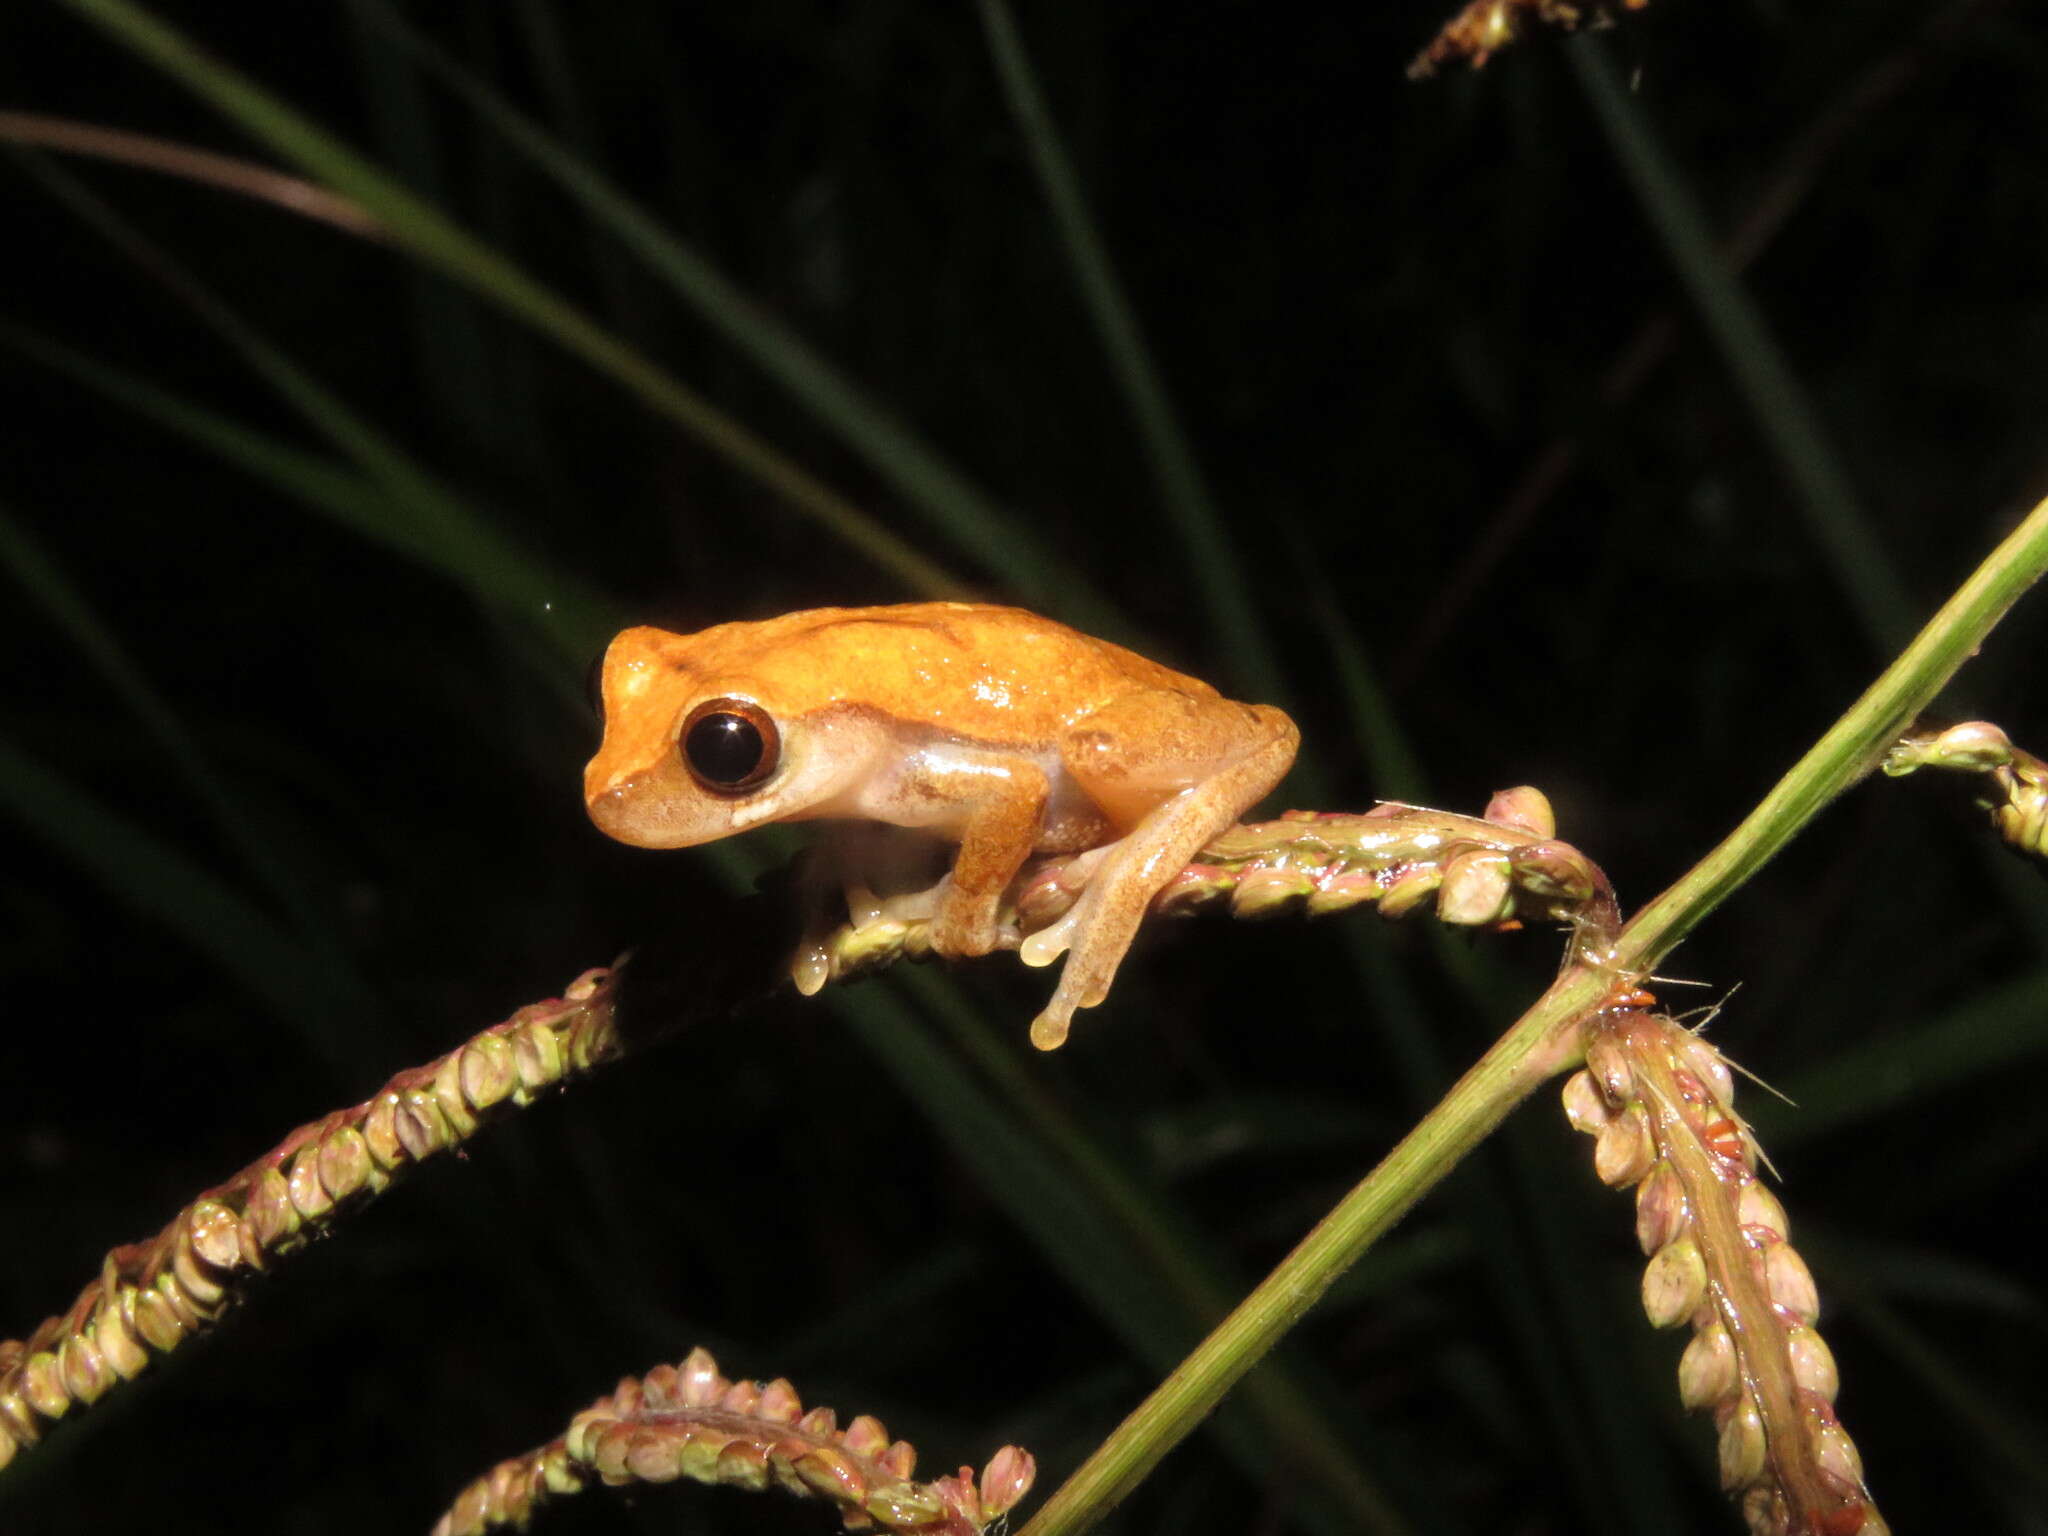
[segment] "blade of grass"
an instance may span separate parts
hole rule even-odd
[[[1911,610],[1900,575],[1874,536],[1841,461],[1828,442],[1821,419],[1752,298],[1725,257],[1691,188],[1618,75],[1601,39],[1588,34],[1571,40],[1563,50],[1619,165],[1637,195],[1745,402],[1794,488],[1811,533],[1830,564],[1876,655],[1891,655],[1911,632]]]
[[[233,192],[304,217],[319,220],[365,240],[382,240],[384,231],[358,205],[305,181],[253,163],[156,137],[33,113],[0,110],[0,142],[98,158]]]
[[[379,0],[357,0],[358,6],[385,34],[427,68],[482,121],[577,202],[607,232],[854,451],[957,548],[997,570],[1019,598],[1057,608],[1087,627],[1122,628],[1116,608],[1075,570],[1057,559],[970,481],[773,314],[757,305],[699,252],[660,224],[581,158],[514,109]]]
[[[976,0],[996,72],[1059,234],[1081,297],[1139,432],[1141,442],[1201,591],[1207,615],[1224,640],[1223,652],[1241,687],[1252,695],[1284,704],[1288,694],[1274,646],[1251,598],[1242,557],[1233,548],[1221,514],[1208,491],[1132,308],[1120,285],[1005,0]]]
[[[961,586],[949,573],[518,267],[239,72],[218,63],[145,10],[124,0],[60,0],[304,171],[360,204],[388,228],[394,243],[487,297],[624,387],[815,520],[915,591],[934,596],[961,595]],[[967,552],[985,559],[986,549]]]

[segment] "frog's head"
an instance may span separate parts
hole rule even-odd
[[[731,633],[751,626],[730,625],[688,636],[640,626],[615,637],[601,665],[604,738],[585,770],[585,798],[590,817],[602,831],[621,841],[643,847],[678,848],[707,842],[768,822],[831,814],[844,787],[860,773],[863,754],[834,709],[818,710],[769,676],[736,669]]]

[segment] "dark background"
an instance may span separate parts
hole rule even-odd
[[[1495,787],[1535,782],[1633,905],[1685,871],[1865,685],[1896,647],[1876,577],[1817,532],[1815,505],[1852,508],[1917,625],[2048,486],[2048,17],[2032,6],[1659,2],[1597,38],[1517,47],[1477,74],[1403,80],[1443,13],[1423,3],[1317,11],[1211,2],[1027,10],[1020,30],[1227,532],[1226,578],[1273,641],[1278,685],[1220,619],[1093,329],[969,4],[415,6],[411,18],[471,73],[535,116],[944,453],[1068,574],[1020,587],[1014,547],[940,528],[414,65],[367,6],[164,4],[159,13],[329,126],[979,591],[1095,622],[1234,693],[1286,703],[1310,745],[1285,801],[1357,809],[1384,793],[1475,812]],[[576,775],[596,736],[568,652],[522,612],[318,515],[287,490],[48,363],[52,343],[363,478],[164,274],[171,261],[570,587],[672,627],[919,595],[547,340],[401,255],[216,191],[118,166],[0,156],[0,511],[43,557],[1,588],[0,1333],[61,1309],[99,1261],[299,1124],[728,893],[702,859],[609,847],[583,821]],[[733,1374],[792,1376],[809,1400],[881,1414],[938,1468],[1026,1442],[1053,1485],[1157,1378],[875,1052],[876,1033],[793,999],[740,1027],[672,1043],[479,1140],[287,1267],[233,1322],[0,1477],[0,1532],[424,1530],[463,1480],[552,1433],[615,1378],[708,1343]],[[1679,1007],[1740,987],[1714,1038],[1805,1105],[1804,1119],[1746,1088],[1828,1306],[1846,1421],[1898,1530],[2047,1530],[2035,1226],[2048,1127],[2032,1100],[2048,1023],[2048,883],[1992,851],[1958,784],[1859,787],[1673,957]],[[1728,1531],[1706,1427],[1677,1410],[1674,1340],[1643,1325],[1629,1218],[1546,1093],[1385,1245],[1300,1335],[1328,1417],[1417,1532]],[[1556,962],[1553,933],[1443,942],[1360,914],[1321,923],[1176,927],[1152,941],[1057,1059],[1023,1045],[1048,979],[998,957],[954,976],[983,1029],[1241,1273],[1262,1273],[1532,997]],[[266,152],[55,0],[0,13],[0,104],[266,159]],[[1741,281],[1764,325],[1730,352],[1710,339],[1587,94],[1595,75],[1621,82],[1627,143],[1654,142],[1713,237],[1766,229]],[[1117,1516],[1126,1530],[1282,1531],[1295,1494],[1198,1437]],[[827,1530],[821,1509],[701,1490],[575,1500],[545,1529]],[[1950,706],[2048,744],[2039,598],[1998,629]],[[300,905],[290,911],[194,790],[170,737],[113,688],[79,634],[115,644]],[[196,943],[190,867],[293,937],[283,962],[216,925]],[[1387,781],[1395,727],[1359,709],[1358,668],[1384,687],[1420,778]],[[84,187],[147,245],[123,251],[66,205]],[[1536,466],[1568,450],[1568,469],[1514,514]],[[1650,365],[1614,378],[1651,326]]]

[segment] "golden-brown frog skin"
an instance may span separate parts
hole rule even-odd
[[[694,846],[767,822],[824,819],[916,829],[958,845],[950,873],[937,888],[931,942],[942,955],[980,955],[997,946],[999,898],[1031,853],[1105,849],[1081,899],[1063,919],[1023,940],[1023,959],[1042,966],[1072,948],[1054,996],[1033,1027],[1033,1040],[1048,1048],[1064,1038],[1073,1009],[1100,1003],[1153,895],[1202,845],[1272,789],[1292,762],[1299,733],[1279,709],[1224,700],[1207,684],[1022,609],[963,602],[812,610],[683,635],[641,626],[616,636],[602,665],[605,736],[584,777],[588,810],[600,829],[625,842],[655,848]],[[799,966],[799,983],[814,991],[824,978]],[[860,881],[849,880],[850,909],[858,922]]]

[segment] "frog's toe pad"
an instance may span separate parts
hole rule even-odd
[[[1066,1011],[1050,1006],[1033,1021],[1030,1030],[1030,1039],[1033,1046],[1042,1051],[1053,1051],[1063,1045],[1069,1034],[1070,1016]]]
[[[817,995],[831,979],[831,957],[827,946],[818,938],[808,937],[798,946],[789,963],[789,975],[800,994],[807,997]]]
[[[1081,914],[1081,908],[1078,904],[1064,916],[1026,936],[1019,945],[1019,955],[1025,964],[1035,967],[1049,966],[1073,945]]]

